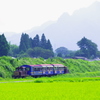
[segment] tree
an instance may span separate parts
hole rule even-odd
[[[13,44],[11,46],[10,42],[9,45],[10,49],[8,55],[13,57],[17,57],[17,55],[19,52],[19,47],[17,45]]]
[[[33,39],[32,47],[34,48],[35,47],[40,47],[40,44],[39,35],[36,35]]]
[[[28,57],[34,57],[33,51],[34,52],[32,48],[29,48],[26,53],[30,56]]]
[[[72,51],[67,49],[66,47],[60,47],[55,50],[55,51],[58,57],[59,56],[62,57],[60,56],[65,57],[67,55],[69,55]]]
[[[41,57],[46,59],[54,56],[54,53],[50,50],[44,49],[40,47],[35,47],[32,49],[28,49],[28,51],[27,52],[30,57]]]
[[[48,39],[46,43],[46,48],[44,48],[52,51],[53,50],[50,40]]]
[[[23,57],[27,56],[34,57],[43,57],[44,58],[53,57],[54,55],[51,43],[50,44],[50,40],[46,41],[45,35],[43,33],[40,41],[39,36],[40,35],[36,35],[32,40],[32,38],[28,38],[30,37],[25,33],[26,34],[22,33],[19,47],[19,52],[18,56],[21,57],[20,55],[24,56]]]
[[[44,34],[43,33],[41,39],[40,44],[41,46],[40,47],[44,49],[46,49],[46,39]]]
[[[60,47],[55,50],[57,54],[60,53],[66,55],[68,53],[68,49],[64,47]]]
[[[9,45],[3,33],[1,36],[0,34],[0,56],[7,56],[10,48],[9,49]]]
[[[58,53],[57,56],[59,57],[63,57],[62,53]]]
[[[93,57],[94,59],[97,55],[97,50],[98,52],[97,45],[95,43],[88,39],[84,37],[79,41],[78,40],[77,44],[80,48],[81,53],[82,51],[81,56],[89,58]]]
[[[22,33],[20,43],[19,48],[19,52],[23,51],[26,52],[28,48],[29,49],[31,47],[30,44],[30,40],[29,35],[25,33],[26,34]]]

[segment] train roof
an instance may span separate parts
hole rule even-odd
[[[19,67],[64,67],[64,65],[60,64],[38,64],[36,65],[23,65]]]
[[[64,67],[64,65],[60,64],[53,64],[54,67]]]

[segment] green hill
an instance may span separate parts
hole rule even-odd
[[[69,72],[69,73],[62,76],[67,77],[85,77],[96,76],[100,76],[100,61],[87,61],[80,59],[69,59],[55,58],[51,58],[44,60],[46,59],[40,58],[15,58],[15,59],[10,57],[2,56],[4,57],[0,57],[0,77],[5,78],[11,78],[13,73],[13,70],[14,72],[16,68],[22,65],[26,65],[26,64],[30,65],[35,64],[62,64],[66,66],[68,68]]]

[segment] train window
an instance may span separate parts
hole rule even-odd
[[[29,71],[31,69],[27,67],[26,70],[27,71]]]
[[[40,68],[34,68],[34,71],[40,71],[42,69]]]
[[[49,70],[53,70],[53,67],[49,67]]]
[[[22,71],[23,71],[23,68],[20,68],[17,70]]]
[[[27,68],[22,68],[23,71],[27,70],[25,69]]]
[[[44,70],[45,70],[48,68],[46,67],[41,68]]]
[[[47,70],[50,70],[50,67],[47,67]]]
[[[55,70],[57,70],[57,67],[54,67]]]

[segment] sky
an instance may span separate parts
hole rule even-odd
[[[30,29],[37,26],[41,26],[44,23],[50,21],[55,21],[65,12],[66,12],[70,15],[72,15],[74,11],[84,7],[87,7],[96,1],[100,1],[100,0],[0,0],[0,32],[14,32],[19,33]]]

